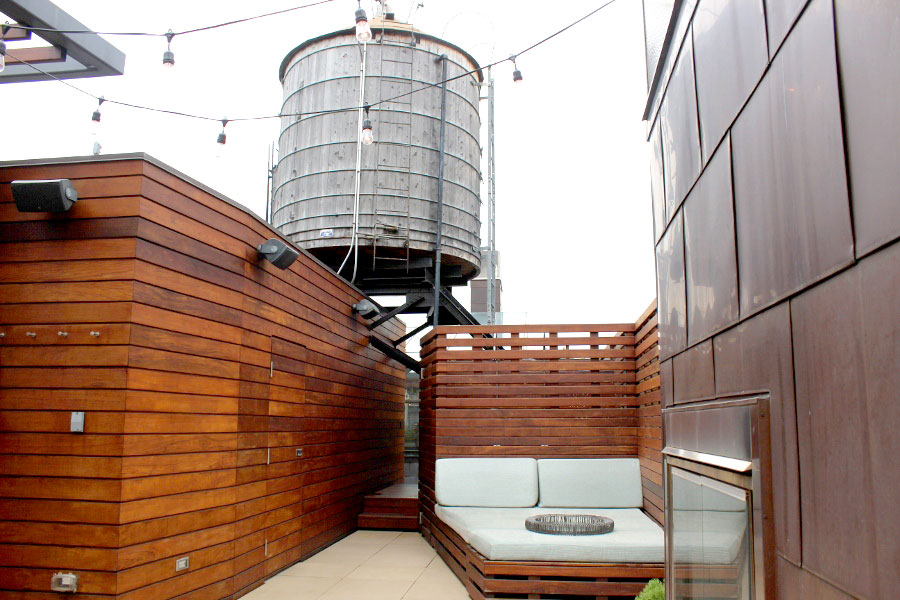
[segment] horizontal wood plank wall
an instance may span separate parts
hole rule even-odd
[[[653,498],[656,482],[660,483],[659,450],[660,427],[655,302],[636,323],[591,325],[449,326],[436,328],[423,338],[422,352],[423,372],[420,413],[420,487],[421,509],[433,521],[435,461],[440,458],[470,456],[527,456],[537,458],[556,458],[641,456],[644,499]],[[654,518],[657,505],[651,502],[649,512]]]
[[[402,478],[404,370],[368,346],[368,330],[349,310],[362,296],[305,253],[285,272],[257,259],[255,246],[275,234],[258,219],[150,161],[135,159],[0,169],[0,369],[0,598],[45,598],[53,571],[79,573],[79,597],[222,599],[239,597],[276,571],[320,549],[354,529],[364,495]],[[21,214],[11,202],[9,180],[71,178],[81,199],[66,215]],[[72,410],[86,410],[85,434],[68,433]],[[402,324],[392,320],[377,332],[395,338],[402,334]],[[175,559],[190,556],[189,570],[175,572]]]
[[[638,419],[638,456],[640,460],[644,509],[648,515],[662,525],[664,520],[662,456],[662,431],[660,377],[659,370],[656,300],[636,322],[636,370],[637,392],[636,407]]]

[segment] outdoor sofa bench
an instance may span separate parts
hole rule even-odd
[[[650,578],[664,576],[664,537],[662,527],[643,512],[640,472],[638,458],[566,459],[502,458],[449,458],[436,460],[434,520],[427,514],[424,530],[438,552],[466,586],[471,597],[477,600],[495,597],[534,598],[568,596],[634,599]],[[564,536],[535,533],[525,529],[526,517],[547,513],[602,515],[615,520],[614,530],[604,535]]]

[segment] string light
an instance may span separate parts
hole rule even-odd
[[[222,126],[222,130],[219,134],[217,139],[217,143],[224,146],[226,143],[226,139],[225,128],[228,122],[228,118],[221,119]]]
[[[595,14],[617,0],[609,0],[586,15],[516,54],[472,70],[466,71],[442,81],[430,84],[390,97],[381,99],[368,105],[307,112],[303,115],[308,117],[354,111],[394,101],[421,91],[440,86],[445,82],[451,82],[473,74],[480,73],[482,69],[493,67],[510,60],[515,67],[513,75],[515,81],[522,81],[521,71],[515,66],[517,57],[532,50]],[[270,115],[228,119],[218,119],[214,117],[152,107],[99,97],[67,81],[56,76],[25,60],[4,52],[8,56],[51,79],[98,100],[101,105],[104,101],[132,108],[190,118],[211,121],[222,121],[223,129],[217,140],[222,148],[225,142],[224,126],[228,121],[251,121],[290,117],[301,117],[300,113],[281,113]],[[294,8],[240,20],[172,34],[175,35],[205,30],[241,22],[324,3],[333,0],[322,1]],[[98,33],[93,31],[65,31],[42,28],[10,25],[3,28],[4,32],[8,28],[16,28],[28,31],[52,31],[60,33]],[[165,36],[168,34],[134,33],[120,33],[106,33],[106,35],[132,35]],[[357,14],[361,13],[365,19],[365,11],[360,8]],[[99,121],[99,109],[96,113]]]
[[[102,147],[100,141],[100,132],[101,116],[100,107],[105,100],[103,96],[98,97],[98,108],[92,113],[91,122],[92,154],[97,155],[101,154]]]
[[[513,63],[514,68],[513,75],[513,81],[515,82],[522,81],[523,77],[521,71],[517,68],[516,61],[517,55],[513,55],[509,58]]]
[[[164,52],[162,61],[164,66],[169,69],[173,68],[175,63],[174,54],[171,50],[171,42],[175,35],[170,28],[165,35],[167,39],[167,50]]]
[[[360,7],[355,11],[356,27],[356,37],[360,43],[368,43],[372,38],[372,32],[368,22],[366,13],[364,9]]]
[[[222,130],[219,134],[217,138],[217,151],[216,155],[221,158],[224,154],[226,139],[225,128],[228,122],[227,117],[221,119],[222,126]]]
[[[364,145],[371,145],[374,141],[373,128],[371,120],[369,118],[369,106],[364,107],[365,111],[365,118],[362,125],[361,140]]]

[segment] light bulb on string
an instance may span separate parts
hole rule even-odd
[[[364,105],[365,115],[365,119],[363,120],[361,132],[361,142],[365,145],[370,145],[374,142],[374,138],[372,122],[369,118],[369,105]]]
[[[228,122],[228,118],[224,118],[221,120],[222,126],[222,130],[219,134],[217,138],[217,146],[216,157],[220,158],[224,157],[225,153],[226,138],[225,129]]]
[[[513,55],[509,57],[513,64],[514,68],[513,75],[513,81],[518,82],[524,80],[521,72],[518,68],[516,64],[516,60],[517,56]]]
[[[100,141],[100,136],[101,116],[100,107],[106,99],[102,96],[98,98],[98,107],[92,114],[90,126],[91,128],[92,150],[92,154],[96,155],[100,154],[102,147]]]
[[[173,68],[175,63],[174,54],[171,50],[171,42],[175,35],[171,29],[169,29],[165,36],[167,40],[167,50],[164,52],[162,61],[164,66],[168,70]]]
[[[360,43],[368,43],[372,38],[372,32],[368,22],[365,10],[360,7],[355,13],[356,25],[356,37]]]
[[[362,127],[362,133],[361,140],[364,145],[371,145],[374,141],[374,137],[373,133],[372,122],[368,119],[364,119]]]

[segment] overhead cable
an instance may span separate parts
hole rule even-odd
[[[174,32],[157,33],[151,32],[127,32],[83,30],[63,30],[41,27],[32,27],[23,25],[8,23],[2,26],[4,30],[17,29],[32,32],[47,32],[67,34],[89,34],[115,36],[136,36],[157,37],[178,36],[210,30],[286,13],[328,3],[335,0],[317,0],[319,1],[249,17],[243,18],[201,27]]]
[[[523,54],[536,48],[592,16],[618,0],[609,0],[586,15],[519,52],[508,57],[436,82],[396,95],[363,105],[298,113],[280,113],[272,115],[232,118],[227,121],[233,122],[265,120],[286,117],[304,117],[362,110],[397,100],[416,93],[436,87],[479,72],[483,69],[490,68],[506,62],[514,62]],[[105,102],[131,108],[195,119],[221,122],[221,118],[147,106],[113,99],[105,97]],[[13,53],[6,51],[8,56],[48,77],[57,81],[83,94],[98,100],[102,97],[98,96],[52,74],[31,63],[18,58]],[[183,32],[189,33],[245,21],[329,2],[334,0],[322,0],[319,2],[263,15]],[[157,35],[155,34],[133,34],[137,35]]]

